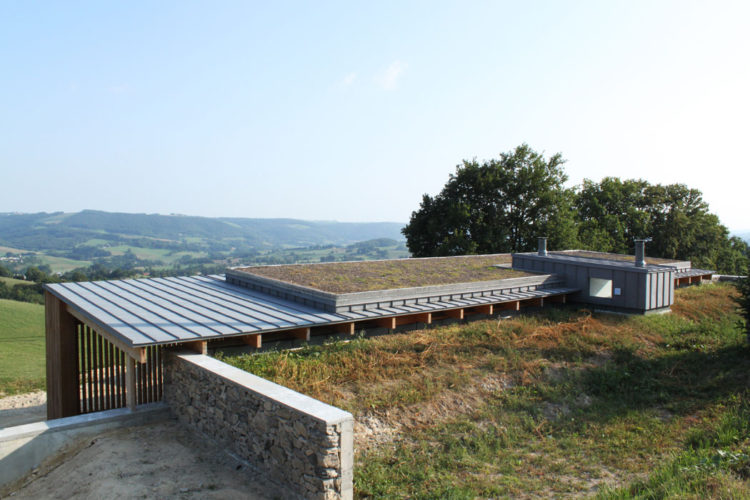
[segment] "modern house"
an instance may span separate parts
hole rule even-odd
[[[454,321],[570,301],[601,309],[640,314],[668,311],[677,286],[711,279],[711,271],[692,269],[690,263],[644,257],[643,241],[636,243],[636,257],[576,250],[548,253],[545,238],[540,238],[538,252],[530,253],[251,267],[228,269],[224,275],[136,279],[52,284],[46,285],[47,418],[62,422],[121,411],[134,417],[137,406],[154,402],[177,415],[185,425],[210,437],[256,467],[277,484],[289,484],[297,498],[353,498],[353,415],[205,356],[210,349],[241,343],[259,349],[263,342],[284,338],[307,340],[316,335],[349,334],[372,327],[393,330],[401,326],[421,327],[443,321]]]
[[[312,335],[349,334],[372,327],[392,329],[408,324],[428,325],[443,319],[458,319],[566,301],[588,304],[600,309],[642,314],[667,311],[674,300],[674,287],[711,278],[712,271],[692,269],[690,263],[644,257],[643,241],[637,243],[635,257],[577,250],[548,253],[545,239],[541,237],[538,252],[526,253],[359,262],[266,266],[228,269],[225,275],[46,284],[48,415],[50,419],[161,400],[162,350],[181,346],[205,354],[209,347],[238,341],[260,349],[264,337],[310,339]]]
[[[636,257],[608,253],[576,250],[553,252],[547,251],[545,238],[539,238],[539,252],[513,254],[513,268],[530,272],[547,273],[561,276],[566,286],[579,290],[569,296],[572,301],[589,304],[601,309],[631,313],[646,314],[668,311],[674,300],[674,287],[712,279],[713,271],[692,268],[690,262],[645,257],[645,240],[636,240]]]

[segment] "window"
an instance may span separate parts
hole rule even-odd
[[[591,297],[604,298],[612,298],[612,280],[607,279],[595,278],[590,278],[589,287],[589,294]]]

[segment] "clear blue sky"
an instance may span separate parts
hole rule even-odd
[[[424,193],[437,194],[462,158],[490,159],[525,142],[538,151],[563,154],[571,185],[604,177],[643,178],[653,183],[681,182],[702,190],[711,208],[731,230],[750,229],[748,213],[750,115],[750,2],[689,1],[411,2],[30,2],[21,0],[0,2],[0,212],[73,211],[88,208],[112,211],[248,217],[287,217],[351,221],[407,221]]]

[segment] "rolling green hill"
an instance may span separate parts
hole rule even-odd
[[[26,392],[45,388],[45,344],[44,321],[44,306],[35,304],[0,299],[0,396]]]
[[[170,215],[109,213],[100,211],[85,210],[77,213],[0,214],[0,256],[4,259],[0,264],[12,272],[22,274],[30,265],[47,269],[47,273],[61,273],[100,264],[112,269],[148,269],[157,270],[181,268],[194,272],[235,262],[246,263],[285,263],[301,261],[338,260],[351,256],[357,259],[399,257],[408,257],[400,231],[402,223],[348,223],[283,219],[216,218]]]
[[[259,248],[288,247],[302,247],[327,244],[346,245],[359,241],[380,238],[403,239],[400,233],[402,223],[345,223],[326,221],[308,221],[293,219],[209,218],[192,216],[114,213],[90,210],[74,213],[0,214],[0,246],[4,246],[33,251],[70,251],[93,240],[113,244],[131,244],[136,246],[157,248],[192,247],[202,242],[204,247],[218,246],[223,247],[241,246]],[[90,250],[83,249],[79,256],[84,260],[93,256]]]

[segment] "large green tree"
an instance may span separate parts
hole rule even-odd
[[[730,238],[727,228],[721,224],[717,216],[711,213],[699,190],[689,188],[682,184],[652,185],[643,180],[624,180],[608,177],[597,183],[586,179],[576,198],[579,240],[585,248],[622,253],[633,252],[633,238],[650,237],[654,240],[647,247],[647,254],[666,258],[692,261],[694,267],[707,268],[730,274],[742,274],[747,268],[746,244],[738,238]]]
[[[563,186],[567,178],[562,167],[564,161],[559,153],[546,159],[524,143],[513,151],[501,154],[499,159],[493,159],[480,164],[476,160],[464,161],[451,176],[441,192],[434,197],[424,194],[419,210],[412,213],[410,221],[403,230],[410,252],[415,256],[426,256],[525,251],[535,249],[538,236],[548,236],[552,248],[569,248],[575,246],[576,231],[573,212],[573,192]]]
[[[606,177],[599,183],[586,179],[576,197],[577,219],[580,244],[585,248],[600,251],[626,253],[633,251],[633,238],[643,238],[650,233],[649,223],[651,218],[646,210],[645,190],[648,186],[647,182],[640,180],[622,180],[612,177]]]

